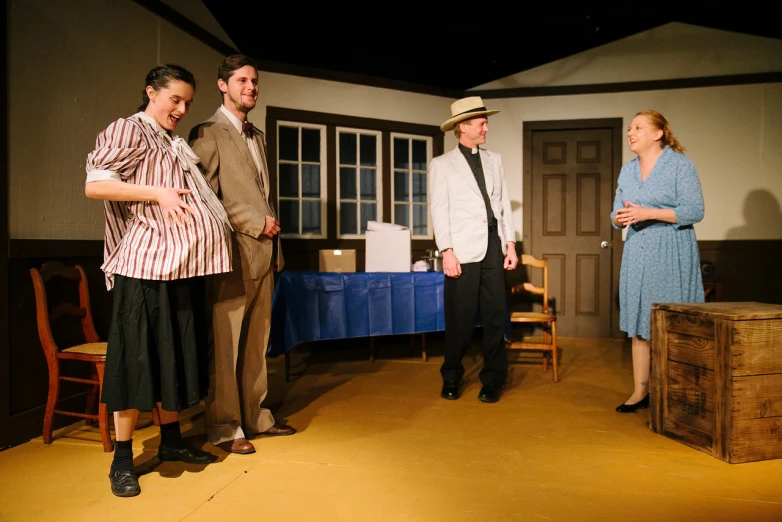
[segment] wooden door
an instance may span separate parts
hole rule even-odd
[[[620,241],[609,220],[615,189],[615,182],[621,162],[615,157],[622,153],[615,140],[621,128],[621,119],[613,125],[567,129],[568,122],[561,122],[566,129],[549,129],[558,122],[552,122],[541,129],[526,129],[525,157],[524,214],[525,251],[549,260],[549,281],[551,302],[557,313],[558,335],[565,336],[595,338],[617,336],[618,308],[614,300],[618,278],[618,261],[613,248],[621,249]]]

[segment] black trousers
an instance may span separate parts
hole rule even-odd
[[[460,381],[464,373],[462,360],[470,345],[476,321],[477,310],[479,305],[483,327],[483,366],[479,376],[481,384],[500,387],[506,382],[508,369],[507,354],[504,343],[504,333],[507,313],[506,308],[504,261],[499,237],[495,228],[489,228],[489,236],[486,256],[479,262],[461,264],[462,274],[457,278],[446,277],[444,285],[445,339],[445,358],[440,370],[443,380]]]

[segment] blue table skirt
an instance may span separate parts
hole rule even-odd
[[[298,344],[309,341],[440,331],[445,329],[443,289],[444,274],[439,272],[383,273],[331,273],[283,271],[276,285],[273,298],[269,356],[279,356]]]

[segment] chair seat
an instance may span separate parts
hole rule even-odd
[[[97,355],[106,355],[107,347],[107,342],[96,342],[94,343],[90,343],[82,344],[60,350],[63,353]]]
[[[536,312],[512,312],[511,315],[511,322],[522,322],[526,321],[537,322],[545,321],[547,322],[556,320],[554,316],[547,314]]]

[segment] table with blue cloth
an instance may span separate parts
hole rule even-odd
[[[333,273],[294,271],[283,271],[276,283],[273,298],[270,343],[267,353],[270,358],[286,354],[286,379],[289,364],[288,351],[295,346],[310,341],[366,337],[405,334],[419,334],[445,330],[443,290],[444,274],[440,272],[419,272],[391,273],[379,272]]]

